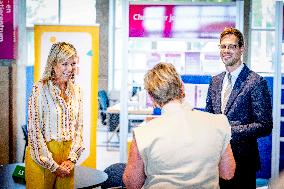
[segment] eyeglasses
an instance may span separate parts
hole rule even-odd
[[[219,49],[223,51],[224,50],[228,49],[233,51],[234,50],[239,46],[236,44],[227,44],[229,45],[224,44],[220,44],[219,46],[218,44]]]

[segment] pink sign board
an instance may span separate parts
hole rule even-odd
[[[236,6],[232,4],[206,5],[149,5],[131,4],[129,7],[129,37],[146,37],[169,38],[218,38],[221,31],[226,27],[236,27]]]
[[[14,0],[0,0],[0,59],[15,59],[16,57],[16,50],[17,44],[16,46],[17,36],[17,27],[15,23],[15,5],[16,7]]]

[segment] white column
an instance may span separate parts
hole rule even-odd
[[[18,41],[18,57],[16,63],[17,70],[16,71],[16,105],[17,117],[17,121],[16,126],[17,124],[16,138],[13,140],[16,140],[16,160],[17,162],[21,162],[23,157],[24,148],[25,144],[24,137],[21,127],[24,124],[26,124],[26,75],[27,53],[27,40],[26,35],[27,37],[26,26],[26,0],[19,0],[18,9],[18,15],[16,15],[19,24],[18,26],[19,30]]]
[[[126,162],[127,160],[127,147],[128,127],[128,103],[127,105],[128,99],[128,33],[129,29],[128,25],[129,25],[128,21],[129,19],[128,15],[129,9],[129,1],[127,0],[123,0],[122,3],[122,19],[123,17],[122,30],[123,35],[122,46],[123,51],[122,54],[122,77],[120,96],[121,107],[119,108],[121,109],[120,114],[120,162]]]
[[[272,143],[272,151],[271,174],[272,178],[277,178],[279,175],[279,169],[280,147],[280,127],[281,105],[281,64],[282,42],[282,38],[283,8],[283,4],[282,0],[280,1],[276,1],[275,10],[275,49],[273,59],[274,76],[273,79],[273,120]]]
[[[110,91],[114,89],[114,73],[115,57],[114,59],[115,51],[115,12],[116,12],[115,9],[116,9],[115,0],[109,0],[109,17],[108,36],[108,75],[108,91]]]

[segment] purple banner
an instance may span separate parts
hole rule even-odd
[[[0,59],[15,59],[16,53],[16,48],[15,50],[16,44],[16,32],[14,20],[14,1],[12,0],[0,0]]]

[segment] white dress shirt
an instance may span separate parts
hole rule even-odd
[[[243,62],[237,69],[230,73],[231,75],[232,88],[233,86],[234,88],[234,85],[240,73],[244,66]],[[228,72],[227,70],[223,81],[221,96],[221,102],[225,101],[224,100],[224,96],[226,87],[227,86],[229,81],[228,80],[228,76],[227,78]]]
[[[82,97],[80,88],[71,82],[68,83],[65,93],[69,100],[65,101],[60,95],[62,91],[49,80],[45,85],[41,82],[36,83],[33,87],[32,93],[29,99],[28,124],[28,140],[31,151],[31,156],[33,160],[43,167],[49,169],[52,173],[60,166],[53,160],[51,152],[48,149],[46,143],[54,140],[59,142],[66,141],[72,141],[70,152],[68,159],[74,162],[76,162],[84,148],[82,136],[83,127]]]

